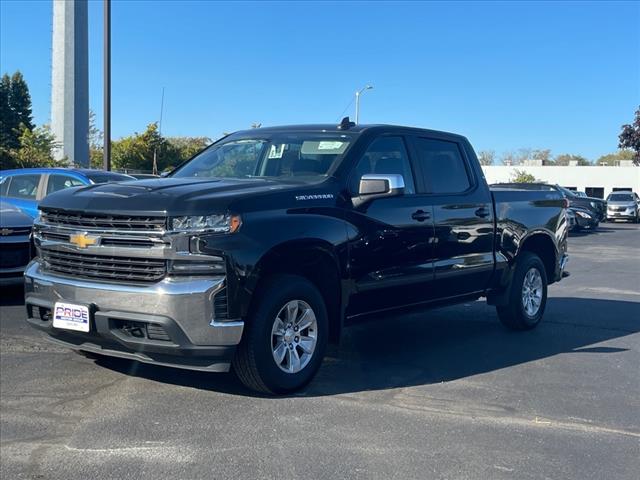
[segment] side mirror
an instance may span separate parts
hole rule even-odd
[[[160,173],[160,177],[163,178],[167,177],[171,172],[169,171],[164,171]]]
[[[359,187],[358,196],[353,198],[353,202],[356,207],[374,199],[399,195],[404,194],[405,185],[403,176],[400,174],[366,174],[361,177]]]

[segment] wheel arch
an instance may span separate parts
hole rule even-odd
[[[289,274],[301,276],[313,283],[323,297],[327,309],[329,324],[329,340],[334,343],[338,342],[341,334],[343,314],[343,294],[341,268],[339,258],[333,245],[324,240],[311,238],[285,242],[275,246],[269,250],[259,259],[247,285],[251,298],[249,304],[248,313],[253,309],[257,300],[260,296],[260,291],[269,277],[275,274]]]

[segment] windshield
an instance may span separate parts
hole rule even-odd
[[[195,157],[171,175],[173,177],[218,177],[247,178],[254,177],[287,178],[297,177],[303,180],[316,180],[327,176],[333,165],[341,161],[351,143],[352,138],[348,135],[338,134],[293,133],[278,135],[268,138],[241,139],[215,144]]]
[[[566,196],[572,197],[576,197],[577,196],[576,193],[570,190],[560,186],[557,186],[558,189]]]
[[[99,172],[95,173],[85,173],[85,175],[93,182],[97,184],[104,183],[112,182],[125,181],[135,180],[135,178],[124,174]]]
[[[629,193],[624,193],[626,194],[612,194],[608,197],[608,201],[619,202],[630,202],[634,201],[634,199],[633,195]]]

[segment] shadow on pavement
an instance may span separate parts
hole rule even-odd
[[[614,300],[603,300],[587,298],[549,298],[544,321],[536,330],[525,332],[508,332],[498,321],[493,309],[482,302],[387,319],[348,328],[340,348],[331,347],[315,380],[303,391],[295,396],[315,396],[423,385],[455,380],[565,353],[575,353],[585,355],[603,355],[616,354],[626,349],[591,345],[640,332],[640,303]],[[251,395],[233,375],[201,373],[154,366],[104,357],[97,360],[98,364],[125,374],[177,385],[242,395]]]
[[[7,286],[0,286],[0,306],[16,306],[24,304],[24,291],[22,285],[11,285]]]

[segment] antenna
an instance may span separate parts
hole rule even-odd
[[[164,99],[164,95],[165,87],[162,87],[161,102],[160,112],[159,123],[159,135],[161,136],[162,129],[163,111]]]
[[[338,127],[339,130],[347,130],[352,127],[356,125],[354,122],[350,121],[350,120],[349,116],[345,116],[342,120]]]

